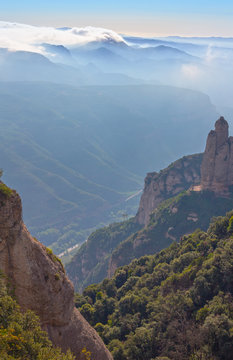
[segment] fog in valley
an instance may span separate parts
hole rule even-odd
[[[233,88],[233,38],[185,38],[179,37],[147,38],[127,36],[110,30],[90,27],[82,28],[64,28],[40,27],[0,21],[0,90],[1,132],[0,136],[1,162],[4,172],[3,180],[19,191],[23,198],[25,222],[36,236],[59,253],[84,241],[93,229],[102,225],[128,217],[136,213],[144,178],[147,172],[158,171],[184,155],[203,151],[207,134],[220,114],[225,116],[230,124],[233,119],[232,96]]]

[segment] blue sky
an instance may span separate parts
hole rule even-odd
[[[197,0],[191,1],[177,0],[120,0],[116,1],[106,0],[36,0],[0,0],[0,20],[20,22],[28,23],[38,25],[67,26],[84,26],[89,25],[107,27],[122,33],[157,35],[210,35],[233,36],[233,1],[227,0],[218,1],[214,0]]]

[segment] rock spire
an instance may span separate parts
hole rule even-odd
[[[229,186],[233,185],[233,137],[228,137],[228,124],[224,117],[220,117],[215,124],[215,130],[211,130],[207,138],[206,146],[201,167],[201,190],[209,190],[213,191],[218,194],[223,195],[229,193]]]

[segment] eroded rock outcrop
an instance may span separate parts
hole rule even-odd
[[[105,347],[101,339],[95,331],[74,307],[74,295],[73,286],[66,276],[64,269],[58,258],[44,246],[31,236],[22,220],[22,209],[20,197],[15,191],[11,191],[7,188],[3,188],[3,192],[0,188],[0,269],[8,278],[15,292],[16,299],[23,310],[31,309],[40,317],[42,326],[48,333],[54,345],[61,347],[64,352],[69,348],[75,354],[77,359],[81,359],[80,353],[84,347],[91,352],[91,360],[112,360],[112,356]]]
[[[189,189],[190,186],[200,183],[200,168],[203,154],[195,154],[197,155],[185,156],[178,160],[165,169],[159,172],[148,173],[145,180],[144,190],[140,202],[139,208],[136,216],[136,220],[141,224],[147,225],[150,220],[150,215],[155,208],[163,201],[178,194],[183,191]]]
[[[221,116],[215,123],[215,130],[210,131],[208,136],[205,150],[203,160],[201,167],[201,189],[203,190],[207,189],[221,195],[228,194],[229,186],[233,185],[233,137],[228,137],[228,124],[226,120]]]

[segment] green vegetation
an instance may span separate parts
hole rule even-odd
[[[151,216],[151,220],[149,225],[138,232],[134,234],[119,245],[112,254],[112,261],[118,267],[129,263],[134,259],[148,254],[152,254],[168,246],[174,241],[179,241],[181,236],[188,234],[198,228],[203,230],[207,230],[210,221],[213,216],[219,216],[224,214],[233,208],[233,198],[216,197],[214,193],[208,191],[198,192],[187,191],[181,193],[175,197],[167,200],[160,204],[158,208]]]
[[[141,229],[139,225],[135,223],[133,219],[98,230],[89,237],[88,241],[79,250],[71,262],[66,267],[69,276],[74,283],[77,290],[79,291],[90,284],[99,282],[109,275],[111,264],[114,264],[114,269],[121,266],[129,264],[134,259],[146,255],[153,254],[165,248],[175,241],[179,241],[182,235],[192,233],[197,227],[206,231],[213,216],[220,216],[233,209],[233,198],[216,197],[214,193],[208,191],[200,192],[187,191],[181,193],[175,197],[168,199],[161,203],[156,211],[151,216],[151,220],[149,225]]]
[[[8,187],[8,186],[3,183],[0,183],[0,193],[4,194],[5,196],[10,197],[12,194],[13,190]]]
[[[75,360],[74,356],[69,351],[65,354],[62,353],[60,349],[53,348],[52,344],[48,338],[47,333],[41,330],[39,318],[31,311],[28,311],[24,313],[21,312],[19,307],[14,299],[10,295],[5,285],[3,276],[1,274],[0,279],[0,358],[3,360],[25,359],[26,360]]]
[[[66,267],[69,275],[74,282],[76,287],[80,290],[91,283],[99,282],[106,276],[110,257],[112,253],[119,243],[141,228],[141,226],[135,221],[135,217],[126,221],[112,224],[106,227],[97,230],[89,236],[88,241],[83,244],[79,250],[78,253]],[[82,274],[86,263],[87,268],[84,270],[85,275]],[[81,260],[81,259],[85,259],[85,265]]]
[[[61,260],[53,253],[52,249],[48,248],[49,247],[46,247],[46,251],[48,255],[53,262],[55,262],[59,263],[63,272],[65,272],[64,267]]]
[[[185,235],[179,243],[175,242],[166,249],[154,255],[146,256],[133,260],[131,264],[119,268],[111,279],[106,279],[98,285],[91,285],[84,290],[83,295],[76,295],[76,305],[85,317],[96,329],[114,356],[114,360],[149,360],[153,359],[180,360],[231,360],[233,351],[233,239],[232,220],[233,212],[229,212],[225,217],[216,217],[211,223],[207,232],[197,230],[190,235]]]

